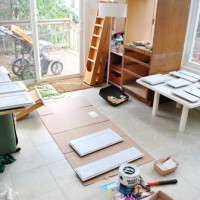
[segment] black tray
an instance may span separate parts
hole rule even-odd
[[[111,105],[115,107],[125,102],[129,99],[129,96],[126,94],[121,90],[117,87],[113,86],[109,86],[101,89],[100,88],[99,95]]]

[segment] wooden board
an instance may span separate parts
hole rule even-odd
[[[191,82],[181,78],[176,79],[172,80],[171,80],[166,83],[168,85],[172,87],[177,88],[185,86],[191,84]]]
[[[149,84],[154,85],[155,85],[166,82],[166,81],[170,79],[168,78],[164,75],[160,74],[154,74],[156,75],[152,75],[141,78],[141,80]]]
[[[10,93],[22,91],[27,91],[27,89],[23,82],[21,81],[17,81],[15,82],[11,82],[1,83],[0,86],[0,94]]]
[[[186,100],[188,100],[188,101],[193,103],[198,101],[200,99],[188,93],[183,91],[184,90],[175,90],[173,91],[172,92],[172,93]]]
[[[183,79],[187,80],[191,82],[196,82],[199,80],[195,78],[187,75],[179,72],[173,71],[174,72],[169,72],[169,74]]]
[[[9,109],[20,107],[29,106],[34,104],[34,102],[32,98],[28,92],[17,92],[13,93],[9,93],[0,95],[0,110],[4,110]]]
[[[0,73],[0,83],[10,82],[11,81],[8,75],[3,73]]]
[[[180,70],[177,72],[184,74],[185,74],[192,77],[197,79],[200,80],[200,76],[198,75],[185,70]]]
[[[74,169],[75,171],[81,179],[83,181],[85,181],[95,177],[99,175],[109,171],[118,167],[122,164],[128,162],[130,162],[137,159],[142,157],[143,155],[143,153],[142,153],[134,147],[127,149],[103,158],[98,160],[79,167]]]
[[[183,90],[188,93],[195,96],[200,98],[200,89],[196,88],[198,87],[192,86],[190,87],[184,88]]]
[[[88,154],[104,148],[110,146],[119,142],[123,141],[123,138],[121,137],[111,129],[105,129],[94,133],[77,139],[70,141],[70,144],[80,156],[84,156]]]

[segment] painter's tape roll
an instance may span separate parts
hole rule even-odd
[[[125,163],[121,165],[119,169],[119,183],[127,187],[135,187],[137,185],[139,176],[140,175],[140,171],[138,167],[135,165],[127,163]]]

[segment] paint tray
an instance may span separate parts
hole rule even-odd
[[[115,107],[125,102],[129,99],[129,96],[126,94],[121,90],[117,87],[112,85],[113,86],[109,86],[101,89],[100,88],[99,95],[111,105]]]

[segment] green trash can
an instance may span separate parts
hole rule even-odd
[[[0,115],[0,155],[3,155],[12,153],[16,152],[17,146],[17,139],[15,130],[15,126],[13,116],[12,114],[9,114],[5,115]]]

